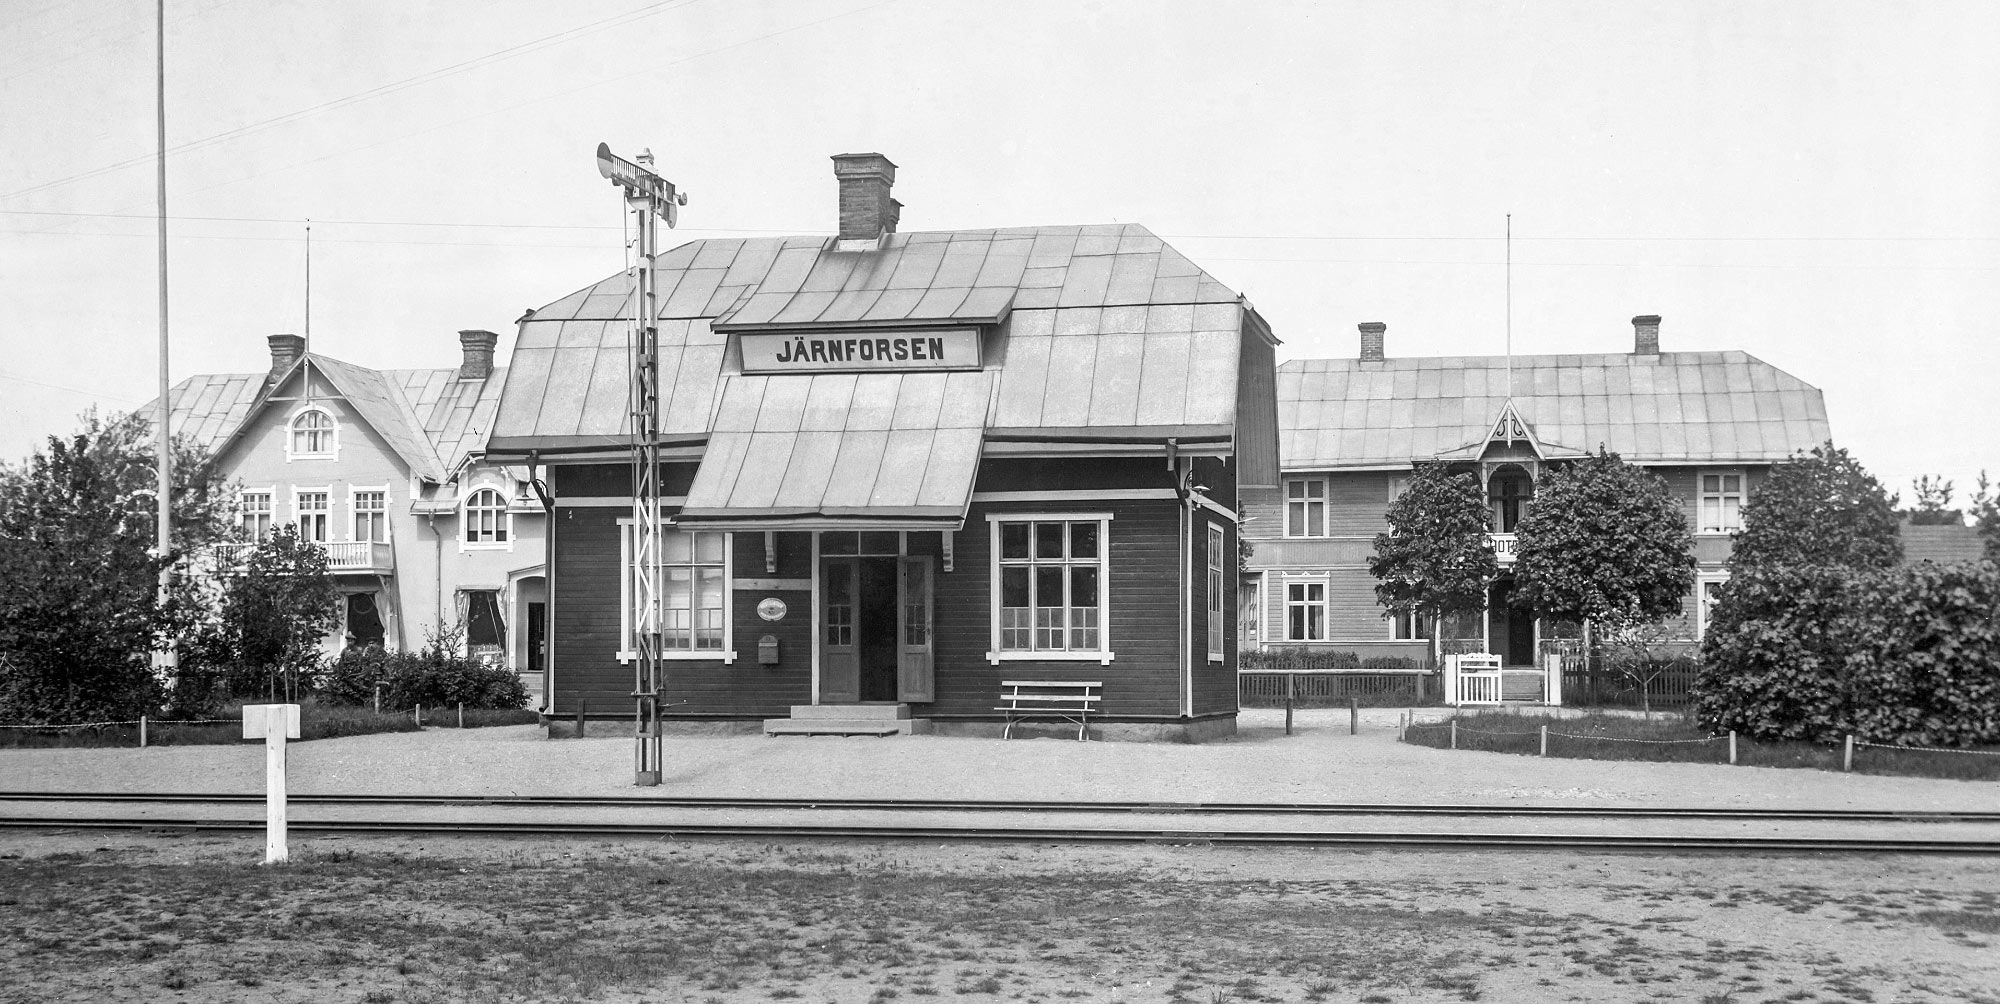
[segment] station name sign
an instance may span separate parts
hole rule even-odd
[[[979,333],[975,328],[949,328],[941,329],[875,329],[814,332],[810,334],[743,334],[739,336],[744,374],[775,373],[938,370],[978,369],[981,364]]]

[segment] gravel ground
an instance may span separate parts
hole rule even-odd
[[[879,738],[724,736],[669,736],[665,741],[666,780],[657,789],[632,786],[633,742],[623,738],[548,739],[534,726],[389,734],[298,743],[290,750],[290,790],[304,794],[620,795],[1032,799],[1128,801],[1293,802],[1738,807],[1799,809],[2000,810],[2000,783],[1721,765],[1580,760],[1432,749],[1397,742],[1398,709],[1364,710],[1359,735],[1349,735],[1346,710],[1298,712],[1293,736],[1284,736],[1282,711],[1245,710],[1236,738],[1200,746],[919,736]],[[264,755],[259,742],[238,745],[107,749],[0,750],[0,790],[261,792]]]

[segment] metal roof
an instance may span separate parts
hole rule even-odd
[[[887,235],[880,250],[838,251],[831,238],[801,237],[696,241],[659,256],[662,435],[696,439],[722,432],[721,413],[743,382],[778,378],[742,376],[728,356],[729,331],[909,324],[992,324],[984,368],[993,378],[966,392],[985,396],[969,405],[987,430],[1064,435],[1231,435],[1245,307],[1236,295],[1141,226],[1114,224]],[[630,279],[620,273],[533,312],[522,320],[490,447],[513,454],[539,449],[622,448],[628,438]],[[881,407],[857,397],[850,407]]]
[[[837,519],[844,517],[953,521],[962,519],[976,473],[991,384],[990,372],[943,372],[752,376],[733,380],[717,413],[713,433],[680,516],[682,520]]]
[[[1282,464],[1286,470],[1402,465],[1421,459],[1472,459],[1481,453],[1509,398],[1547,457],[1575,456],[1604,446],[1629,460],[1652,462],[1771,462],[1824,441],[1831,435],[1821,391],[1741,351],[1642,354],[1540,355],[1513,357],[1510,390],[1506,356],[1405,358],[1366,362],[1352,358],[1295,360],[1279,366],[1277,386]]]
[[[440,483],[483,447],[497,410],[506,367],[496,367],[486,380],[459,380],[457,369],[375,370],[317,354],[309,354],[276,385],[281,387],[308,361],[419,476]],[[182,380],[170,390],[171,424],[175,434],[219,453],[238,436],[266,401],[268,373],[195,375]],[[150,416],[154,407],[149,402],[139,413]]]

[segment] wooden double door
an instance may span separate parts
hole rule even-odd
[[[933,578],[931,557],[829,557],[822,559],[819,622],[821,673],[819,703],[900,702],[923,703],[935,700],[933,661]]]

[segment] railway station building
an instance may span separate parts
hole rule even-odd
[[[692,241],[656,259],[665,570],[665,717],[670,725],[855,734],[924,731],[1000,734],[1002,684],[1021,680],[1099,684],[1095,735],[1196,741],[1234,732],[1237,703],[1237,494],[1245,488],[1279,489],[1272,329],[1247,302],[1143,227],[1122,224],[902,233],[893,164],[878,154],[836,156],[838,235]],[[548,505],[550,717],[629,730],[634,712],[631,408],[633,278],[628,272],[604,279],[523,316],[487,454],[534,470]]]
[[[1633,317],[1631,351],[1589,354],[1396,358],[1385,351],[1386,325],[1364,322],[1355,358],[1290,360],[1277,371],[1282,471],[1275,488],[1243,488],[1244,531],[1255,552],[1246,562],[1240,645],[1256,649],[1303,647],[1428,663],[1434,629],[1445,653],[1484,652],[1502,656],[1506,700],[1544,701],[1558,630],[1511,606],[1514,528],[1534,504],[1535,486],[1551,468],[1604,447],[1664,478],[1681,500],[1694,533],[1697,580],[1676,633],[1691,642],[1701,637],[1746,500],[1774,464],[1830,438],[1821,391],[1742,351],[1662,352],[1658,315]],[[1367,566],[1376,533],[1387,532],[1386,509],[1407,485],[1415,463],[1438,460],[1478,475],[1491,508],[1490,542],[1500,563],[1484,615],[1433,625],[1384,616]]]

